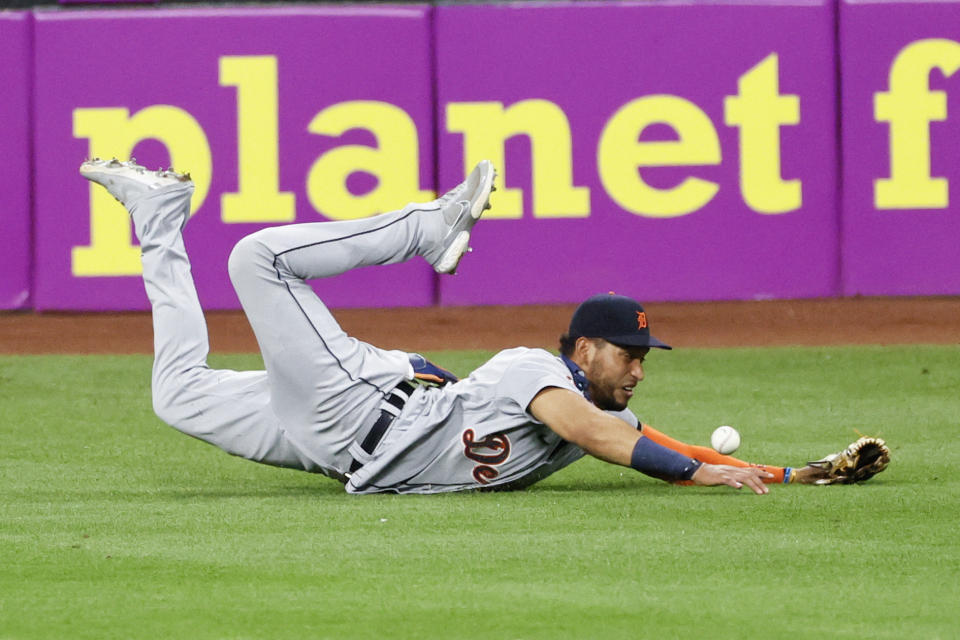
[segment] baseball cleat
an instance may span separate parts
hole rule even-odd
[[[133,160],[122,162],[115,158],[108,161],[95,158],[82,163],[79,170],[83,177],[105,187],[110,194],[127,207],[148,192],[173,185],[192,181],[189,174],[179,173],[170,169],[166,170],[150,171]]]
[[[489,200],[491,192],[495,190],[493,183],[497,173],[489,161],[483,160],[474,168],[465,181],[447,193],[436,201],[441,206],[441,212],[448,227],[447,231],[441,242],[442,252],[440,257],[433,265],[435,271],[442,274],[455,272],[461,258],[469,249],[468,245],[472,228],[484,211],[490,208]]]

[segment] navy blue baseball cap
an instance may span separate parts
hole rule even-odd
[[[613,344],[620,346],[635,346],[668,349],[673,348],[651,335],[646,314],[641,304],[631,298],[611,293],[592,296],[582,303],[575,311],[571,319],[568,335],[573,339],[581,337],[604,339]]]

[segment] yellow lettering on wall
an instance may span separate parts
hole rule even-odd
[[[419,189],[419,158],[418,135],[415,123],[403,109],[388,103],[376,101],[350,101],[336,104],[318,113],[308,125],[308,131],[319,135],[338,136],[351,129],[367,129],[376,137],[377,148],[360,145],[347,145],[328,151],[315,161],[308,174],[307,183],[308,198],[315,209],[330,218],[343,220],[361,218],[397,208],[397,203],[430,201],[434,198],[433,192]],[[378,177],[378,185],[370,192],[360,196],[349,193],[346,182],[349,174],[362,171]]]
[[[889,76],[889,91],[874,94],[874,115],[877,122],[889,122],[890,154],[890,179],[877,179],[874,183],[874,200],[876,209],[943,208],[948,207],[948,181],[944,178],[931,178],[929,122],[947,119],[947,100],[944,92],[929,90],[929,73],[934,68],[938,68],[948,77],[960,68],[960,43],[945,39],[925,39],[913,43],[904,48],[893,61]]]
[[[727,96],[724,101],[725,123],[729,126],[739,126],[739,148],[741,161],[740,186],[744,200],[749,207],[758,213],[777,214],[799,209],[802,204],[802,184],[798,179],[784,181],[781,177],[781,149],[779,128],[783,125],[797,125],[800,121],[799,97],[795,95],[779,95],[778,54],[772,53],[738,79],[738,96]]]
[[[156,105],[142,109],[131,117],[125,108],[94,108],[76,109],[73,113],[73,137],[89,139],[89,156],[107,158],[116,157],[122,159],[129,157],[137,143],[147,139],[156,139],[168,148],[172,165],[179,170],[190,172],[196,186],[191,202],[191,212],[196,211],[206,198],[210,186],[212,167],[210,147],[204,131],[190,114],[174,106]],[[75,277],[137,275],[141,272],[139,247],[131,243],[131,221],[123,206],[103,189],[90,183],[90,245],[72,247],[72,272]]]
[[[499,102],[449,103],[446,108],[447,131],[463,133],[464,168],[467,172],[480,160],[489,159],[500,172],[498,191],[491,196],[492,209],[486,216],[492,218],[521,218],[523,213],[523,194],[521,189],[505,187],[506,173],[504,146],[506,139],[520,134],[529,136],[531,147],[533,216],[548,218],[576,218],[588,216],[590,212],[589,191],[588,187],[574,187],[572,173],[572,150],[570,126],[565,113],[554,103],[544,100],[524,100],[506,108]]]
[[[290,192],[279,192],[278,133],[278,77],[276,56],[230,56],[219,58],[219,82],[221,86],[235,86],[237,91],[238,149],[239,193],[222,193],[221,198],[221,214],[223,222],[289,222],[295,219],[295,195]]]
[[[716,165],[722,160],[717,132],[708,116],[696,105],[682,98],[669,95],[652,95],[633,100],[618,110],[604,128],[598,147],[598,167],[601,179],[609,195],[626,210],[636,214],[656,218],[667,218],[685,215],[702,208],[713,198],[719,188],[716,183],[692,177],[685,178],[679,185],[670,189],[657,189],[647,184],[637,172],[637,167]],[[668,124],[677,132],[679,139],[675,141],[639,142],[638,138],[645,128],[654,123]]]

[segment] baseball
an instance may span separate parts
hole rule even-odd
[[[741,439],[739,432],[735,428],[725,425],[717,428],[711,435],[711,446],[718,452],[725,455],[735,452],[740,447]]]

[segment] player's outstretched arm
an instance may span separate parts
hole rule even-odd
[[[567,389],[550,387],[540,391],[529,404],[528,411],[564,439],[578,446],[591,455],[608,462],[633,468],[646,474],[668,481],[689,481],[702,485],[727,485],[738,489],[746,486],[759,495],[769,492],[761,480],[771,474],[759,469],[705,464],[662,446],[643,436],[633,427],[595,407],[581,396]]]
[[[549,387],[540,391],[530,403],[528,410],[533,416],[545,424],[563,439],[576,445],[591,455],[607,462],[630,467],[632,452],[640,435],[638,431],[624,422],[605,413],[571,390],[554,387]]]

